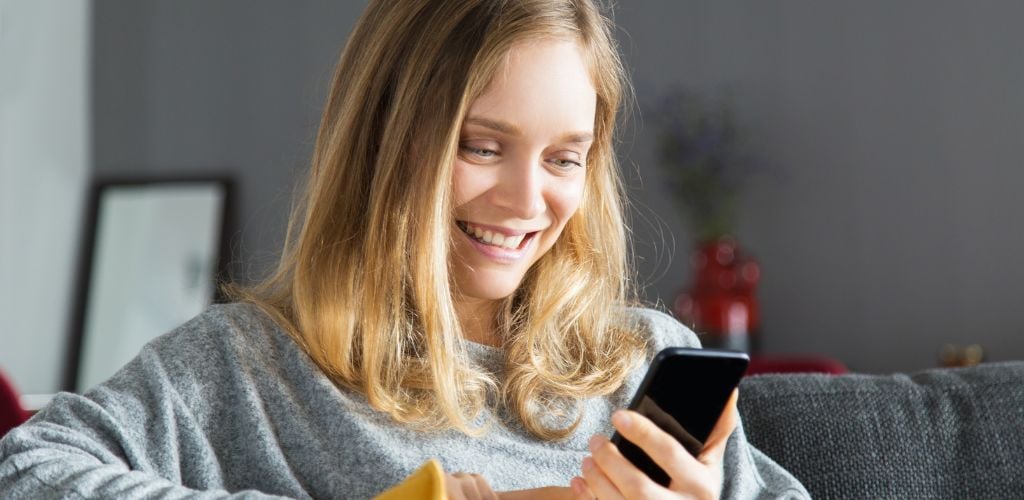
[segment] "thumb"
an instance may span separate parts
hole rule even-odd
[[[728,439],[735,429],[739,419],[737,406],[738,396],[738,389],[734,389],[721,414],[714,428],[705,443],[704,449],[697,459],[703,463],[708,464],[714,462],[721,462]]]

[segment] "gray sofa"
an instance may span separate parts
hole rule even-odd
[[[814,498],[910,499],[917,498],[967,499],[1024,498],[1024,362],[988,363],[971,368],[930,370],[908,375],[848,375],[790,374],[747,377],[741,384],[739,407],[749,441],[801,479]]]

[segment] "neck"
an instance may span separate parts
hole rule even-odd
[[[497,332],[497,314],[499,301],[469,298],[463,298],[454,303],[464,338],[473,342],[498,347],[502,346],[502,340]]]

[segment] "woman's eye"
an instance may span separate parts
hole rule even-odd
[[[552,163],[560,169],[563,170],[570,170],[577,167],[582,167],[582,163],[574,160],[562,158],[557,158],[552,160]]]
[[[460,146],[460,154],[465,158],[471,161],[474,160],[492,160],[498,156],[498,152],[494,149],[489,148],[464,144]]]

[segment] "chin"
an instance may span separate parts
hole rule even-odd
[[[458,284],[459,288],[464,296],[477,299],[490,300],[500,300],[508,297],[515,293],[522,281],[523,276],[517,272],[514,276],[510,276],[511,273],[484,273],[474,274]]]

